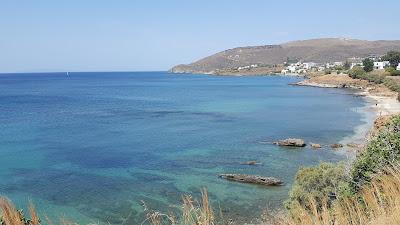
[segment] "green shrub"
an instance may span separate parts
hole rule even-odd
[[[325,72],[324,70],[325,75],[331,74],[332,72],[332,70],[330,69],[325,69]]]
[[[394,76],[400,76],[400,70],[395,70],[389,75]]]
[[[366,74],[364,79],[374,83],[379,84],[383,83],[386,76],[383,74],[376,74],[372,72],[373,73],[368,73]]]
[[[297,174],[292,188],[289,194],[289,198],[285,203],[286,208],[292,211],[299,206],[310,211],[313,207],[309,201],[311,198],[318,208],[324,207],[324,200],[328,199],[326,207],[331,208],[332,204],[335,200],[350,197],[358,196],[360,189],[371,181],[373,177],[380,173],[388,166],[398,165],[400,162],[400,114],[392,118],[389,123],[385,126],[368,142],[367,146],[361,154],[357,156],[348,172],[343,164],[339,164],[321,163],[319,166],[300,169]]]
[[[289,209],[291,209],[293,205],[298,203],[303,206],[310,207],[306,205],[309,198],[320,200],[328,198],[332,200],[336,199],[340,192],[346,185],[348,178],[345,174],[345,167],[341,164],[322,163],[318,166],[314,167],[309,167],[301,168],[298,172],[296,176],[294,184],[289,194],[289,200],[286,201],[285,206]]]
[[[396,67],[400,62],[400,52],[398,51],[389,51],[386,55],[382,57],[382,60],[387,61],[389,61],[391,66],[394,67]]]
[[[374,66],[374,61],[368,58],[364,59],[363,62],[364,70],[367,72],[371,72],[373,70]]]
[[[392,74],[395,70],[395,68],[391,67],[386,67],[385,70],[387,73]]]
[[[396,80],[389,78],[385,78],[384,81],[384,85],[390,89],[391,90],[396,92],[400,92],[400,82],[397,82]]]
[[[378,135],[371,140],[368,144],[366,148],[356,159],[353,165],[351,173],[352,181],[350,184],[354,192],[357,192],[365,183],[370,181],[374,174],[379,173],[385,166],[397,164],[400,160],[400,116],[395,116],[388,125],[387,125],[380,131]]]
[[[349,75],[354,79],[361,79],[378,84],[384,83],[386,75],[384,74],[380,74],[372,72],[366,73],[363,68],[359,67],[355,67],[349,71]]]
[[[363,68],[359,67],[360,66],[356,66],[354,67],[350,70],[349,71],[349,75],[354,79],[362,79],[365,75],[366,73]]]

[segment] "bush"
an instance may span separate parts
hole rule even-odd
[[[396,92],[400,92],[400,82],[397,81],[393,79],[389,78],[385,78],[384,81],[384,85],[387,87],[391,90]]]
[[[325,72],[324,70],[325,75],[331,74],[332,72],[332,70],[330,69],[325,69]]]
[[[386,76],[383,74],[376,74],[372,72],[373,73],[367,73],[364,78],[364,79],[374,83],[379,84],[383,83]]]
[[[375,82],[373,83],[379,84],[383,83],[385,80],[386,75],[384,74],[380,74],[372,72],[368,73],[366,73],[364,69],[360,67],[355,67],[349,71],[349,75],[354,79],[361,79],[366,80],[370,82]]]
[[[374,174],[379,173],[384,167],[396,164],[396,163],[400,162],[400,116],[395,116],[390,123],[385,126],[379,133],[378,135],[371,140],[364,151],[359,155],[355,161],[351,172],[351,176],[352,180],[351,185],[353,191],[357,192],[363,185],[371,180]]]
[[[364,69],[366,72],[370,72],[372,71],[374,67],[374,63],[373,60],[372,60],[368,58],[364,59],[363,62]]]
[[[350,70],[349,71],[349,75],[354,79],[362,79],[365,75],[366,73],[363,68],[362,68],[358,66],[355,67],[354,67]]]
[[[385,70],[387,73],[392,74],[395,70],[395,68],[391,67],[386,67]]]
[[[284,205],[290,210],[294,204],[299,204],[305,207],[310,207],[306,204],[310,198],[320,200],[324,199],[328,196],[330,200],[336,199],[340,192],[346,185],[346,181],[348,181],[348,178],[345,174],[345,169],[344,165],[340,164],[339,165],[328,163],[322,163],[316,167],[309,167],[301,168],[298,172],[296,176],[294,184],[289,194],[289,199]]]
[[[382,57],[382,60],[387,61],[389,61],[391,66],[392,67],[396,67],[400,62],[400,52],[398,51],[389,51],[386,55]]]
[[[394,76],[400,76],[400,70],[395,70],[389,75]]]
[[[389,166],[400,164],[400,115],[393,117],[387,125],[380,129],[377,135],[372,138],[365,149],[356,159],[347,173],[344,164],[339,164],[321,163],[319,166],[307,168],[301,168],[297,174],[292,188],[289,194],[289,198],[285,203],[286,208],[291,210],[298,206],[310,209],[313,207],[309,205],[309,200],[312,199],[321,204],[328,198],[328,202],[325,201],[327,207],[330,207],[332,202],[338,199],[350,197],[357,195],[363,186],[371,181],[374,176]]]

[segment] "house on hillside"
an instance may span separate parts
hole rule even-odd
[[[303,69],[308,70],[315,67],[316,65],[316,63],[312,62],[306,62],[302,64]]]
[[[295,73],[296,71],[296,66],[295,65],[291,65],[287,67],[287,70],[291,73]]]
[[[351,69],[352,69],[356,66],[363,67],[363,63],[361,62],[357,62],[355,63],[351,63],[350,68]]]
[[[390,65],[389,61],[377,61],[379,62],[374,62],[374,69],[376,70],[383,69],[388,66]]]
[[[323,66],[319,66],[317,70],[318,70],[318,72],[324,71],[325,69],[325,67]]]
[[[345,64],[342,62],[334,62],[334,66],[342,66]]]
[[[400,70],[400,63],[399,63],[396,69],[396,70]]]
[[[367,58],[372,60],[375,61],[379,61],[381,56],[376,54],[369,54],[367,57]]]

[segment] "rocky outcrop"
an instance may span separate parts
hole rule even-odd
[[[311,147],[315,149],[321,148],[323,147],[319,144],[315,143],[310,143]]]
[[[296,147],[305,147],[306,145],[304,141],[305,140],[293,138],[289,138],[289,139],[282,140],[275,142],[272,143],[279,146]]]
[[[256,175],[238,174],[220,174],[219,177],[226,180],[244,183],[248,183],[261,185],[268,186],[279,186],[283,185],[283,181],[273,177],[265,177]]]
[[[339,143],[334,143],[336,144],[332,144],[330,147],[334,149],[343,148],[343,145]]]

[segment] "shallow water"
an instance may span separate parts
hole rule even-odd
[[[353,128],[364,123],[356,109],[366,105],[362,98],[351,95],[352,91],[341,89],[327,89],[289,86],[299,78],[281,77],[220,77],[200,75],[174,75],[161,72],[147,73],[70,73],[69,78],[64,74],[0,74],[0,193],[12,199],[22,208],[30,198],[36,203],[40,213],[45,213],[54,218],[64,215],[81,223],[100,221],[118,224],[127,216],[129,224],[136,224],[143,220],[143,202],[150,208],[166,211],[179,203],[181,195],[186,193],[198,196],[201,188],[206,186],[215,205],[220,205],[225,216],[239,220],[258,216],[265,207],[280,207],[287,194],[297,169],[301,166],[316,164],[321,161],[340,161],[346,156],[327,149],[316,151],[309,148],[299,149],[282,148],[261,142],[297,136],[308,141],[328,145],[355,133]],[[217,178],[218,173],[245,173],[279,177],[285,181],[285,186],[268,188],[245,184],[231,183]],[[251,160],[262,162],[261,166],[244,166],[239,163]]]

